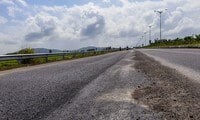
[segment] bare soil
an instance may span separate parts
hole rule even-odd
[[[179,74],[176,70],[163,66],[158,62],[142,53],[138,51],[136,51],[135,57],[134,59],[138,62],[135,64],[135,68],[140,72],[145,73],[151,83],[149,86],[145,86],[141,85],[132,93],[132,97],[142,103],[148,105],[150,109],[157,112],[162,114],[163,115],[163,119],[170,120],[200,120],[200,83],[197,82],[193,80],[191,80],[183,75]]]

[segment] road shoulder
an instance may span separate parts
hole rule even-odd
[[[200,78],[199,80],[200,76],[200,73],[190,68],[186,67],[185,66],[176,64],[169,62],[166,60],[160,57],[152,55],[147,52],[149,50],[140,50],[140,52],[144,53],[146,55],[151,58],[152,58],[157,61],[164,66],[169,67],[176,70],[178,72],[183,75],[184,75],[192,80],[193,80],[200,83]],[[162,52],[164,51],[162,50],[161,50]],[[186,52],[181,52],[184,53]],[[178,53],[180,53],[179,51]],[[188,53],[187,51],[186,53]],[[196,52],[195,53],[196,55]]]
[[[134,68],[138,69],[141,72],[147,75],[149,80],[152,84],[146,87],[142,87],[138,89],[133,92],[133,98],[149,106],[149,108],[153,110],[163,114],[165,119],[175,120],[180,119],[187,119],[185,120],[194,119],[200,119],[200,92],[199,87],[200,89],[200,84],[178,73],[176,70],[162,65],[154,59],[138,51],[137,50],[135,60],[137,60],[138,61]]]

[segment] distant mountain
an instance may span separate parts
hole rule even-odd
[[[95,51],[99,51],[107,49],[104,47],[99,47],[91,46],[87,46],[89,47],[84,47],[77,50],[67,51],[70,52],[76,52],[74,51],[82,52]],[[54,49],[40,48],[33,48],[36,54],[37,53],[49,53],[50,50],[53,52],[51,53],[62,52],[64,51],[58,49]],[[18,54],[19,51],[11,53],[7,53],[7,55]]]
[[[58,49],[54,49],[40,48],[33,48],[34,52],[37,53],[49,53],[51,49],[52,54],[53,53],[59,52],[63,52],[63,51]],[[20,52],[18,51],[12,53],[8,53],[5,55],[10,55],[17,54]]]
[[[84,47],[77,50],[78,51],[82,52],[93,51],[100,51],[106,49],[103,47],[99,47],[91,46],[87,46],[89,47]]]
[[[59,52],[64,52],[61,50],[56,49],[52,49],[40,48],[33,48],[36,54],[37,53],[49,53],[50,49],[52,52],[52,53]]]

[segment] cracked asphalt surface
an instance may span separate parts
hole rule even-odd
[[[200,119],[199,113],[200,111],[200,84],[179,73],[174,69],[161,65],[160,63],[138,51],[123,51],[92,57],[69,61],[65,61],[30,67],[17,69],[8,71],[0,72],[0,120],[166,120],[180,120],[184,119],[188,120],[193,119],[197,120]],[[159,54],[159,53],[146,50],[141,52],[151,54]],[[165,59],[168,61],[177,55],[167,52],[173,56]],[[198,52],[190,52],[194,54],[198,54]],[[185,51],[175,51],[175,53],[181,52]]]

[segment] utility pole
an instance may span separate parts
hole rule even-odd
[[[160,19],[160,40],[162,40],[162,13],[168,9],[164,9],[166,10],[156,10],[153,12],[159,13]]]

